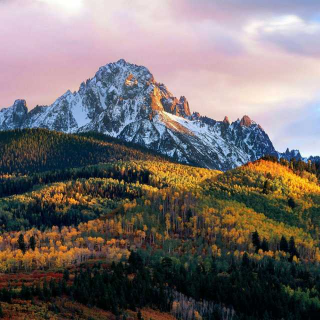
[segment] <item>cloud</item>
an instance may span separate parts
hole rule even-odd
[[[251,21],[244,29],[248,35],[261,42],[270,42],[292,54],[293,53],[303,55],[308,55],[317,57],[320,53],[320,44],[318,40],[320,35],[320,21],[306,21],[295,15],[287,15],[283,16],[279,16],[271,19]]]
[[[84,0],[35,0],[37,1],[41,4],[45,5],[54,10],[58,10],[61,13],[69,16],[70,15],[76,15],[82,12],[84,8]]]
[[[278,15],[277,16],[294,14],[306,18],[314,17],[319,14],[320,4],[318,0],[258,0],[260,1],[252,0],[225,0],[221,1],[203,0],[178,0],[174,2],[181,9],[182,15],[186,16],[190,19],[219,19],[222,23],[225,22],[229,24],[237,24],[246,20],[251,17],[273,16]]]

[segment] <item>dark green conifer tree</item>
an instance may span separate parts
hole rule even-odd
[[[290,238],[288,251],[289,251],[291,258],[293,258],[293,256],[297,256],[295,257],[299,258],[299,254],[296,248],[295,243],[294,237],[293,236]]]
[[[252,242],[255,248],[255,251],[258,252],[261,247],[261,244],[260,237],[257,231],[256,231],[252,233]]]
[[[261,244],[261,248],[264,252],[269,251],[269,246],[268,241],[264,238]]]
[[[26,246],[24,241],[24,237],[23,234],[20,234],[18,240],[18,245],[20,250],[24,253],[26,252]]]
[[[287,240],[283,235],[280,241],[280,250],[286,252],[288,252],[289,248]]]
[[[31,236],[29,241],[29,245],[32,250],[34,251],[36,246],[36,241],[34,236]]]

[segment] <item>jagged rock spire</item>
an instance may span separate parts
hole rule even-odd
[[[179,100],[179,102],[181,106],[180,108],[182,113],[183,113],[183,116],[187,117],[191,116],[190,107],[189,108],[189,103],[186,98],[185,96],[181,96]]]
[[[25,120],[27,116],[28,112],[26,101],[22,99],[17,99],[11,107],[0,110],[0,129],[3,130],[10,130],[20,128]]]
[[[223,122],[224,123],[230,125],[230,121],[228,117],[226,116],[225,115]]]
[[[245,115],[245,117],[244,115],[240,121],[240,125],[243,126],[250,127],[252,125],[252,121],[249,116]]]

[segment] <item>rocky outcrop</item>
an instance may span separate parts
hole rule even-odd
[[[229,125],[230,125],[230,121],[228,117],[226,116],[225,115],[223,122],[224,124]]]
[[[250,127],[252,124],[253,123],[249,116],[245,115],[245,117],[244,115],[240,121],[240,126]]]
[[[289,150],[289,148],[288,147],[284,153],[280,153],[279,156],[281,158],[283,158],[289,161],[292,159],[298,160],[307,160],[302,157],[299,150]]]
[[[12,107],[6,108],[0,110],[0,126],[1,130],[10,130],[18,128],[20,128],[23,124],[26,119],[28,112],[26,101],[21,99],[17,99],[14,103]]]

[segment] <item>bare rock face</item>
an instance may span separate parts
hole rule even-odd
[[[230,122],[228,117],[226,116],[225,115],[223,122],[224,123],[228,125],[230,125]]]
[[[122,59],[116,62],[108,64],[100,68],[93,78],[82,83],[78,91],[73,93],[68,91],[49,106],[38,106],[28,112],[25,100],[17,100],[12,107],[0,110],[0,130],[8,130],[20,128],[43,128],[70,133],[93,131],[99,132],[128,141],[137,143],[183,162],[215,169],[226,170],[257,159],[266,154],[278,155],[265,131],[247,116],[237,121],[231,123],[227,117],[222,121],[213,120],[196,112],[192,114],[187,99],[183,96],[178,99],[169,91],[165,85],[157,82],[147,68],[129,63]]]
[[[185,97],[183,95],[182,98],[181,96],[179,100],[180,110],[180,115],[184,117],[188,117],[191,116],[190,107],[189,108],[189,103]]]
[[[27,116],[28,110],[27,105],[25,100],[19,99],[14,102],[13,106],[6,108],[0,110],[0,129],[3,130],[10,130],[20,128],[25,120]]]
[[[246,115],[241,119],[240,124],[241,126],[250,127],[252,125],[252,121],[249,116]]]

